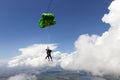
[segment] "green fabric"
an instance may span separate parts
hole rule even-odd
[[[41,16],[43,17],[39,20],[39,24],[40,28],[43,28],[48,27],[52,25],[55,25],[56,23],[54,14],[50,13],[43,13]]]

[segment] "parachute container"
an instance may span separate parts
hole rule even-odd
[[[41,19],[39,20],[39,24],[40,28],[43,28],[48,27],[52,25],[55,25],[56,23],[54,14],[50,13],[44,13],[41,15]]]

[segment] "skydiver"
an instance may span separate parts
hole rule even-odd
[[[52,50],[51,49],[50,50],[48,46],[46,50],[47,56],[44,58],[47,59],[47,57],[49,62],[51,60],[52,62],[52,58],[51,54]]]

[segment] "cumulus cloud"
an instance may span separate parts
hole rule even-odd
[[[8,66],[10,67],[21,66],[26,66],[37,67],[40,66],[38,67],[51,66],[56,66],[56,61],[53,62],[55,63],[47,63],[49,62],[45,60],[46,53],[45,50],[49,45],[50,49],[54,50],[57,46],[54,44],[33,44],[35,45],[27,46],[29,47],[19,49],[20,52],[21,50],[21,54],[20,55],[15,57],[11,60],[8,62]],[[57,53],[54,54],[57,56]]]
[[[37,80],[37,77],[34,75],[28,74],[22,73],[24,74],[19,74],[11,77],[7,79],[10,80]]]
[[[8,62],[9,67],[22,66],[42,67],[47,67],[45,66],[54,67],[59,66],[64,69],[71,70],[83,70],[91,72],[94,74],[99,74],[120,73],[120,47],[119,49],[120,43],[120,21],[120,8],[119,10],[120,4],[120,0],[114,0],[110,5],[108,9],[110,10],[109,13],[104,15],[102,19],[103,22],[110,24],[110,26],[109,30],[103,33],[102,36],[94,35],[85,34],[81,35],[80,36],[75,42],[75,46],[76,50],[73,52],[66,54],[68,53],[62,53],[59,51],[54,51],[58,46],[54,44],[36,44],[29,46],[28,47],[19,49],[21,51],[21,55],[18,56],[13,58],[13,59]],[[48,45],[54,52],[52,54],[52,55],[54,59],[53,62],[46,61],[45,58],[45,49],[47,46]]]
[[[76,52],[71,54],[68,56],[67,57],[68,62],[67,63],[63,61],[61,62],[61,66],[66,69],[79,70],[84,70],[92,72],[96,74],[99,74],[104,73],[102,74],[108,73],[106,74],[113,73],[120,73],[120,47],[119,49],[120,43],[120,14],[120,8],[119,10],[120,4],[120,0],[114,0],[109,7],[110,12],[107,15],[106,13],[102,19],[102,21],[110,24],[110,26],[109,30],[103,33],[102,36],[95,35],[89,36],[88,34],[82,35],[81,35],[75,43],[76,51]],[[69,66],[72,64],[74,66]]]

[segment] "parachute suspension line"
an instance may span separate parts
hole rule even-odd
[[[49,4],[48,5],[46,12],[47,10],[47,14],[48,13],[51,5],[53,1],[54,0],[50,0]]]
[[[48,36],[48,43],[50,43],[50,29],[47,29],[48,31],[47,30],[48,34],[47,33]]]
[[[50,43],[50,31],[50,27],[48,27],[49,29],[47,29],[47,42]],[[52,5],[53,1],[54,0],[50,0],[50,3],[49,1],[48,6],[46,12],[49,13],[51,5]],[[48,45],[48,47],[49,47],[49,46]]]
[[[56,4],[51,8],[50,12],[54,12],[54,11],[57,6]]]
[[[48,27],[49,29],[46,29],[46,39],[48,40],[46,40],[48,43],[49,44],[51,40],[50,37],[51,37],[50,33],[50,27]]]

